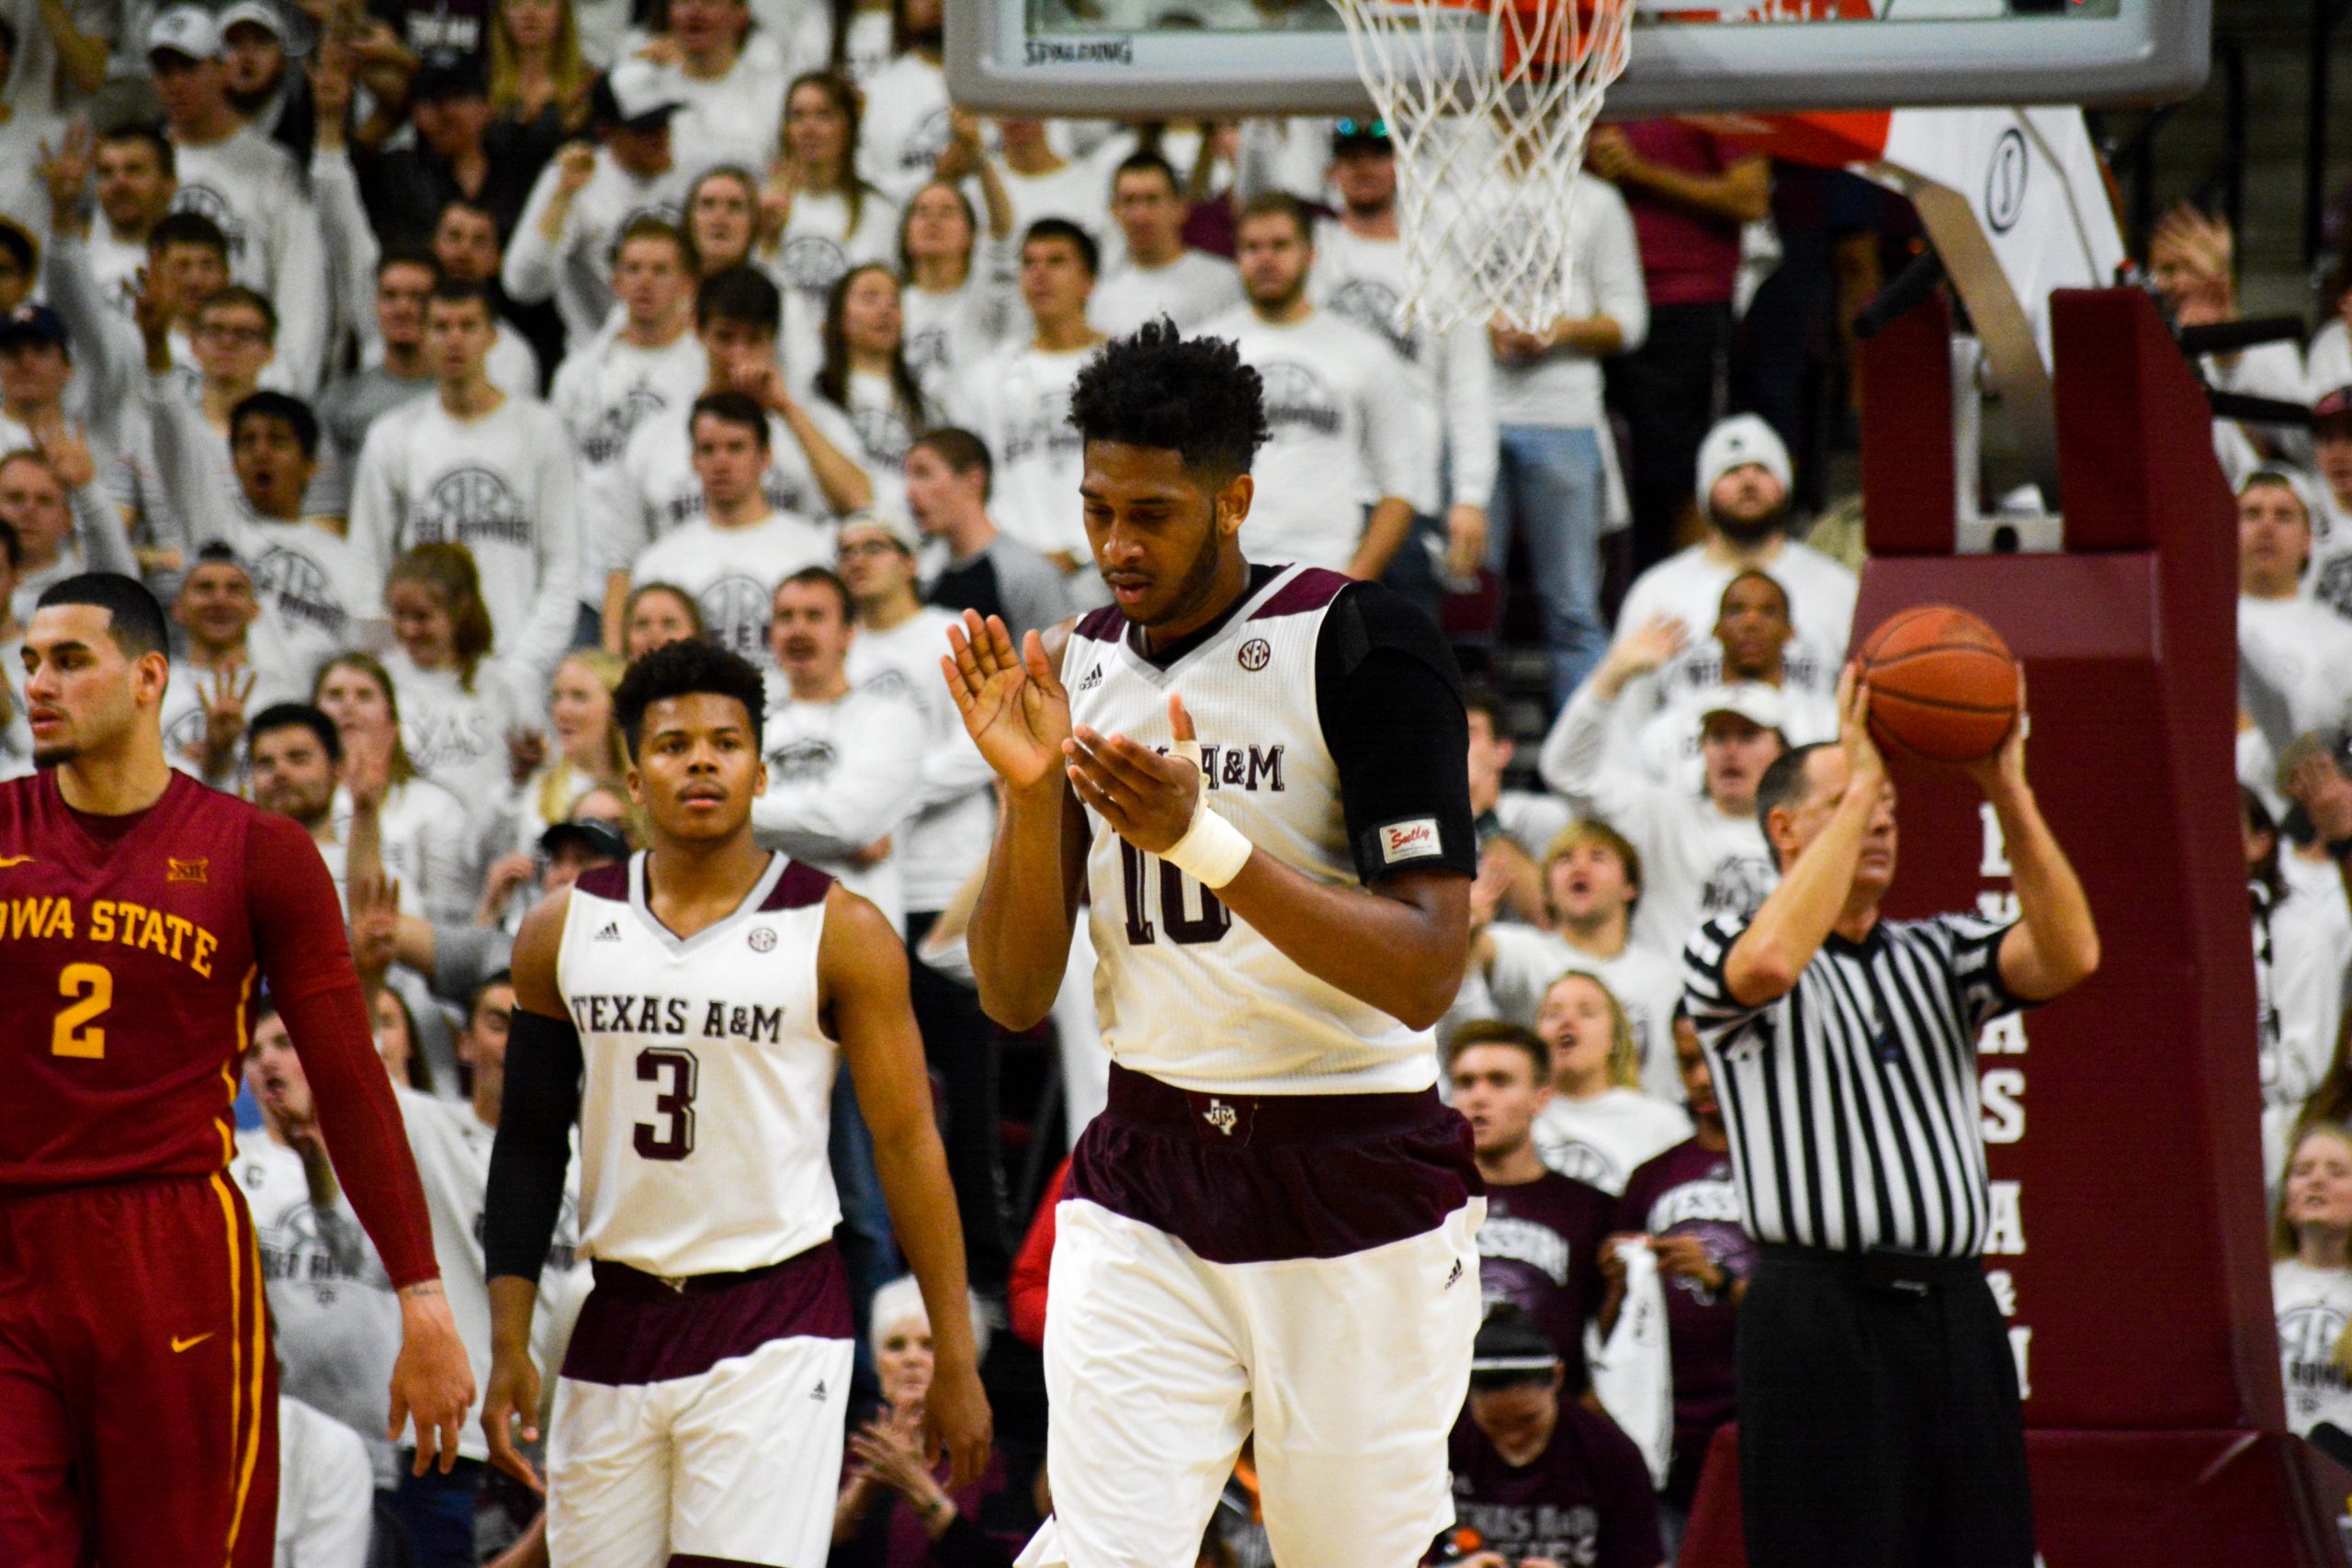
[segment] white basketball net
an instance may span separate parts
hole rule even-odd
[[[1335,0],[1350,34],[1360,73],[1389,130],[1397,169],[1397,211],[1410,283],[1405,308],[1408,322],[1441,332],[1497,318],[1519,330],[1540,332],[1568,312],[1572,198],[1586,141],[1608,86],[1625,68],[1632,0]]]

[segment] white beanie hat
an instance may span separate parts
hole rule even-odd
[[[1707,513],[1712,489],[1727,472],[1750,464],[1761,465],[1778,479],[1785,491],[1792,482],[1792,462],[1787,448],[1771,425],[1755,414],[1738,414],[1718,422],[1707,434],[1700,449],[1697,468],[1697,497],[1702,514]]]

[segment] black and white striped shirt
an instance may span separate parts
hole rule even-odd
[[[1979,1110],[1976,1036],[1986,1022],[2026,1005],[2001,983],[1996,956],[2007,924],[1951,913],[1920,921],[1881,920],[1860,945],[1831,933],[1790,993],[1758,1009],[1730,998],[1723,977],[1725,956],[1752,917],[1724,915],[1699,928],[1685,949],[1686,1004],[1705,1050],[1726,1126],[1747,1228],[1758,1240],[1857,1252],[1880,1246],[1954,1258],[1976,1257],[1986,1235],[1989,1198]]]

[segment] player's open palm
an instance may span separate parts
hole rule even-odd
[[[517,1447],[517,1435],[526,1442],[535,1442],[539,1437],[538,1423],[541,1392],[540,1374],[528,1351],[494,1349],[482,1411],[482,1423],[492,1464],[537,1491],[544,1491],[543,1483],[534,1466]]]
[[[963,626],[947,628],[950,654],[942,660],[942,670],[968,734],[989,764],[1015,789],[1029,789],[1051,778],[1063,764],[1063,742],[1072,735],[1069,694],[1055,672],[1037,632],[1029,632],[1019,653],[1002,619],[966,611]]]
[[[474,1398],[475,1385],[470,1363],[448,1307],[436,1284],[429,1292],[418,1286],[402,1294],[402,1344],[391,1374],[389,1435],[395,1442],[413,1418],[415,1433],[415,1473],[422,1475],[433,1465],[447,1474],[457,1461],[458,1438]]]

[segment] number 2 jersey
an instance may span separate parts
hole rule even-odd
[[[1172,741],[1168,699],[1180,693],[1199,740],[1207,802],[1259,848],[1317,882],[1354,888],[1393,873],[1441,869],[1475,875],[1476,855],[1466,774],[1466,727],[1455,663],[1436,626],[1396,593],[1322,568],[1257,565],[1245,593],[1215,623],[1151,654],[1115,606],[1097,610],[1076,623],[1060,667],[1074,722],[1164,750]],[[1099,956],[1094,987],[1105,1046],[1119,1064],[1188,1090],[1258,1093],[1418,1092],[1436,1079],[1431,1037],[1309,974],[1191,879],[1125,842],[1090,810],[1091,933]]]
[[[234,1150],[232,1114],[256,992],[266,985],[300,1055],[341,1181],[398,1286],[435,1273],[423,1198],[389,1078],[376,1055],[332,881],[316,847],[300,826],[176,773],[148,809],[122,816],[91,816],[66,805],[54,769],[0,784],[0,1043],[6,1078],[0,1089],[0,1195],[129,1180],[210,1175],[225,1169]]]
[[[666,1278],[740,1271],[776,1263],[829,1238],[841,1215],[827,1154],[837,1046],[821,1029],[819,952],[831,877],[778,853],[733,913],[686,939],[670,932],[651,909],[646,886],[648,857],[641,852],[623,864],[586,873],[572,887],[557,959],[557,985],[581,1041],[581,1244],[585,1254]]]

